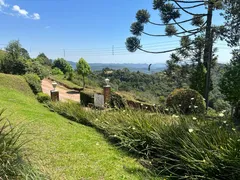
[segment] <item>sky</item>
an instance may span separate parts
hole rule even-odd
[[[0,20],[1,24],[0,33],[0,48],[4,48],[11,40],[19,40],[23,47],[28,50],[31,57],[36,57],[39,53],[44,52],[50,59],[63,58],[69,61],[78,61],[82,56],[88,63],[165,63],[169,58],[169,54],[150,54],[139,51],[131,53],[126,50],[125,44],[126,38],[132,36],[130,32],[130,26],[135,20],[136,12],[140,9],[146,9],[150,12],[152,21],[161,23],[159,12],[152,9],[152,4],[153,0],[95,0],[0,0]],[[141,36],[141,43],[145,49],[155,51],[160,51],[179,47],[179,39],[174,37],[155,37]],[[231,49],[227,46],[225,42],[219,41],[216,45],[219,49],[217,53],[218,57],[218,62],[223,63],[229,62],[231,55]],[[164,34],[164,28],[152,25],[146,25],[145,31],[154,34]],[[223,18],[214,12],[213,22],[217,25],[223,23]],[[191,11],[195,13],[207,11],[201,8],[197,8]],[[192,18],[182,12],[181,20]],[[191,29],[191,25],[187,22],[184,27]]]

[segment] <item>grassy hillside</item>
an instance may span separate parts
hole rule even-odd
[[[33,166],[49,176],[50,179],[106,179],[153,179],[145,169],[134,159],[121,152],[107,143],[102,135],[101,135],[93,129],[73,122],[71,122],[55,113],[51,112],[36,101],[31,91],[23,77],[10,75],[0,74],[0,108],[6,108],[5,116],[7,114],[14,125],[22,122],[26,132],[22,138],[32,140],[24,146],[26,147],[25,156],[32,162]]]

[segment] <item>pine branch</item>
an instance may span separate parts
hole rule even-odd
[[[149,36],[158,37],[165,37],[170,35],[163,34],[165,35],[161,34],[163,35],[150,34],[145,32],[141,32],[144,34]],[[189,33],[197,33],[201,31],[203,29],[201,28],[195,28],[197,29],[188,30]],[[176,33],[173,35],[177,35],[187,33],[184,31]]]
[[[176,23],[181,24],[191,21],[197,17],[195,17],[193,18],[182,21],[174,23],[170,23],[166,24],[162,23],[156,23],[149,21],[148,22],[153,25],[163,26],[170,25],[176,25],[178,24]],[[204,15],[200,15],[200,17],[206,16]]]
[[[176,24],[176,25],[180,27],[183,31],[188,32],[185,28],[183,28],[174,18],[173,20]]]
[[[205,5],[206,4],[202,3],[200,4],[186,7],[181,7],[185,9],[190,9],[194,8]],[[174,9],[178,9],[178,10],[182,8],[177,7],[179,8],[172,8]]]
[[[186,13],[194,16],[195,15],[208,15],[206,14],[195,14],[188,11],[183,8],[185,7],[183,7],[175,0],[173,0],[181,10],[182,10]]]
[[[190,43],[190,44],[184,47],[177,48],[169,50],[168,50],[157,52],[145,50],[139,47],[137,48],[140,50],[147,53],[159,54],[164,53],[171,52],[183,49],[183,48],[188,47],[194,43]]]
[[[178,2],[183,3],[204,3],[206,1],[202,0],[192,0],[194,1],[187,0],[189,1],[178,0]],[[174,1],[175,3],[175,0],[171,0]]]

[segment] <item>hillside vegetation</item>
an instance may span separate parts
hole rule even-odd
[[[136,179],[155,179],[141,165],[137,163],[135,159],[129,157],[125,154],[110,145],[105,141],[103,136],[93,129],[74,122],[70,122],[66,119],[59,115],[50,111],[42,105],[38,103],[23,77],[19,76],[0,74],[0,108],[6,108],[5,116],[8,116],[14,125],[21,123],[24,126],[25,132],[22,139],[26,140],[26,139],[31,141],[25,145],[25,157],[30,160],[34,167],[51,179]]]

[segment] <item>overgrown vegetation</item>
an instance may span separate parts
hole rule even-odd
[[[97,111],[84,111],[77,103],[53,103],[50,105],[51,109],[70,119],[83,124],[92,126],[104,133],[109,140],[124,149],[143,158],[142,163],[149,168],[161,176],[166,176],[170,178],[177,179],[239,179],[240,167],[239,161],[240,159],[239,155],[240,147],[239,132],[233,124],[225,118],[219,118],[212,121],[202,119],[198,117],[189,116],[191,117],[172,115],[172,116],[160,114],[152,114],[141,111],[131,111],[127,110],[119,111],[109,111],[105,112]]]
[[[0,112],[0,175],[1,179],[28,179],[32,180],[39,179],[45,179],[42,175],[32,168],[30,164],[26,163],[23,159],[23,148],[24,144],[28,141],[24,141],[20,140],[21,135],[22,137],[23,130],[13,127],[9,120],[5,117],[3,113],[4,113],[5,110],[1,109]]]
[[[36,93],[42,92],[41,83],[41,81],[39,77],[37,76],[39,75],[33,74],[27,74],[24,76],[26,80],[31,88],[34,94],[38,94]]]

